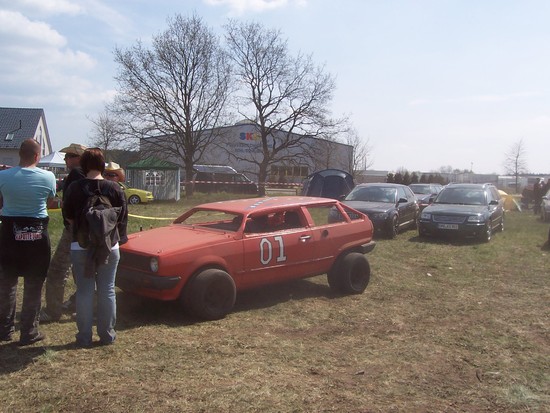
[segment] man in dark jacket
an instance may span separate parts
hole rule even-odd
[[[58,321],[61,316],[63,308],[64,293],[66,282],[68,278],[71,265],[70,256],[70,245],[72,238],[72,230],[70,224],[65,218],[65,211],[62,209],[64,228],[56,250],[52,259],[48,272],[46,282],[46,307],[40,312],[40,318],[42,322],[47,322]],[[65,162],[69,173],[63,182],[63,203],[66,199],[67,189],[71,183],[82,179],[85,177],[79,164],[80,158],[86,147],[82,144],[72,143],[59,151],[65,153]],[[69,311],[74,309],[74,294],[66,304]]]

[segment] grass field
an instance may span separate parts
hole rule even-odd
[[[59,323],[40,326],[47,335],[45,342],[21,349],[10,343],[0,345],[0,412],[451,412],[548,412],[550,404],[550,288],[549,251],[542,247],[549,228],[529,213],[509,212],[504,233],[495,234],[490,243],[419,240],[415,231],[402,232],[395,240],[379,239],[375,250],[368,255],[373,273],[367,290],[360,296],[337,296],[330,291],[325,276],[283,284],[238,295],[235,311],[219,322],[199,322],[183,315],[177,305],[137,299],[118,292],[118,339],[114,346],[76,349],[73,345],[76,326],[67,314]],[[176,217],[186,208],[185,202],[131,206],[131,214],[139,216]],[[165,224],[169,221],[130,217],[131,232]],[[52,214],[52,239],[59,237],[60,218]]]

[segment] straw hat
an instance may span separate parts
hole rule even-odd
[[[105,170],[105,174],[110,173],[115,173],[119,178],[120,183],[125,181],[125,173],[118,163],[112,162],[108,162],[106,165]]]
[[[82,155],[83,153],[87,148],[86,146],[79,144],[75,143],[71,143],[69,146],[62,149],[59,151],[68,154]]]

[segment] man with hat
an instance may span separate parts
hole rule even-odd
[[[46,282],[46,307],[41,310],[40,317],[41,321],[46,322],[58,321],[61,317],[63,307],[67,307],[67,310],[72,310],[75,305],[74,293],[65,304],[63,301],[65,287],[71,265],[70,256],[70,247],[72,239],[72,231],[69,223],[65,218],[65,214],[62,206],[64,228],[56,250],[53,256],[48,270]],[[62,186],[63,190],[62,204],[65,200],[66,190],[72,182],[85,178],[85,176],[80,166],[80,157],[87,148],[83,144],[72,143],[59,151],[65,153],[64,159],[69,173],[64,180]]]
[[[105,168],[104,175],[105,179],[106,179],[117,182],[125,182],[125,174],[124,169],[121,168],[120,165],[114,162],[108,162]]]

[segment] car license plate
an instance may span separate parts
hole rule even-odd
[[[440,229],[444,229],[457,230],[458,228],[458,224],[438,224],[438,228]]]

